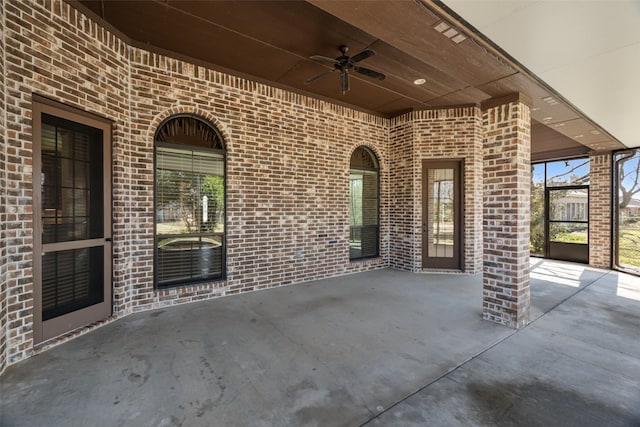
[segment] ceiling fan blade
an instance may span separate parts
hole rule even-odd
[[[335,71],[336,71],[336,68],[328,70],[327,70],[306,80],[304,83],[307,84],[309,84],[318,79],[322,77]]]
[[[341,73],[341,91],[343,95],[350,90],[349,83],[349,75],[348,70],[344,69]]]
[[[351,61],[355,63],[355,62],[359,62],[372,56],[376,53],[372,50],[365,50],[351,57]]]
[[[339,63],[336,59],[330,58],[324,56],[318,55],[309,56],[311,57],[309,58],[317,61],[324,62],[335,65]]]
[[[384,80],[386,77],[385,75],[381,73],[367,68],[357,66],[353,66],[353,70],[361,74],[380,80]]]

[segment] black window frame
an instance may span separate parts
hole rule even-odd
[[[226,143],[221,133],[215,125],[201,116],[193,114],[176,114],[167,118],[157,127],[154,137],[154,150],[153,215],[153,277],[154,289],[159,290],[179,288],[223,281],[227,279],[227,197],[227,166]],[[202,152],[215,153],[222,156],[223,168],[223,189],[224,193],[223,226],[223,233],[222,240],[221,269],[220,274],[213,275],[205,278],[195,279],[174,280],[159,282],[158,278],[159,264],[158,260],[159,256],[158,246],[160,238],[157,229],[157,197],[158,185],[157,181],[158,167],[158,147],[180,150],[193,153]],[[174,120],[189,120],[207,128],[215,140],[213,143],[219,144],[220,148],[214,148],[191,144],[187,142],[177,141],[166,142],[158,138],[166,124]],[[201,232],[196,234],[203,236],[210,234]],[[188,237],[194,237],[190,233]]]
[[[612,170],[611,179],[612,198],[611,196],[611,246],[612,251],[610,261],[612,269],[636,276],[640,277],[640,268],[636,268],[632,266],[622,265],[620,262],[620,210],[619,206],[620,200],[619,188],[620,180],[619,160],[617,156],[633,152],[633,156],[640,155],[640,147],[634,148],[626,148],[611,152],[611,166]]]
[[[352,152],[349,165],[349,240],[349,258],[350,262],[379,257],[380,255],[380,170],[380,162],[375,152],[365,145],[360,145]],[[352,172],[365,172],[369,173],[374,172],[376,173],[376,204],[376,234],[375,253],[366,255],[354,256],[351,247],[353,228],[351,224],[351,176]],[[360,150],[364,150],[371,158],[374,164],[374,167],[354,166],[353,161],[354,155]],[[360,228],[365,227],[362,224]],[[362,238],[360,240],[362,243]]]
[[[591,159],[587,156],[578,156],[566,158],[536,161],[531,163],[532,168],[539,165],[544,167],[544,176],[542,188],[543,192],[543,235],[544,241],[542,253],[531,253],[530,256],[547,259],[556,259],[584,263],[588,263],[589,252],[590,248],[590,205]],[[562,190],[582,190],[587,192],[587,197],[585,219],[568,221],[569,220],[558,220],[550,219],[550,192]],[[551,225],[563,223],[579,223],[586,224],[587,234],[587,243],[566,243],[567,247],[573,247],[577,254],[575,257],[569,256],[558,256],[557,250],[552,250],[552,244],[557,246],[559,242],[550,240]],[[548,165],[552,163],[563,162],[578,161],[585,160],[589,166],[589,172],[587,184],[575,184],[577,183],[566,184],[558,183],[549,185]],[[533,183],[533,174],[532,176],[532,185]]]

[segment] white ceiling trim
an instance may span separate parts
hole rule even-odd
[[[522,0],[445,0],[446,5],[548,84],[590,118],[628,147],[640,147],[640,58],[640,0],[575,0],[571,1],[551,0],[526,1]]]

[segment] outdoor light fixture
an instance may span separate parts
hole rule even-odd
[[[422,85],[426,83],[426,79],[422,78],[417,78],[419,79],[414,80],[413,84],[416,85]]]

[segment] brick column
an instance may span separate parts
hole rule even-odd
[[[612,172],[611,163],[611,154],[604,154],[594,155],[590,157],[590,178],[589,201],[589,265],[600,268],[610,268],[611,264],[611,217],[612,199],[611,176]]]
[[[7,170],[6,157],[6,122],[5,117],[6,113],[5,98],[5,40],[4,36],[5,32],[4,23],[5,9],[5,2],[0,0],[0,114],[0,375],[2,374],[6,365],[7,333],[7,285],[8,271],[6,241],[6,224],[7,220],[6,209],[6,190],[7,186],[6,177]]]
[[[530,185],[530,103],[522,94],[514,94],[503,98],[490,100],[482,104],[485,137],[484,141],[483,248],[483,318],[515,328],[525,326],[529,320],[530,294],[529,277]]]

